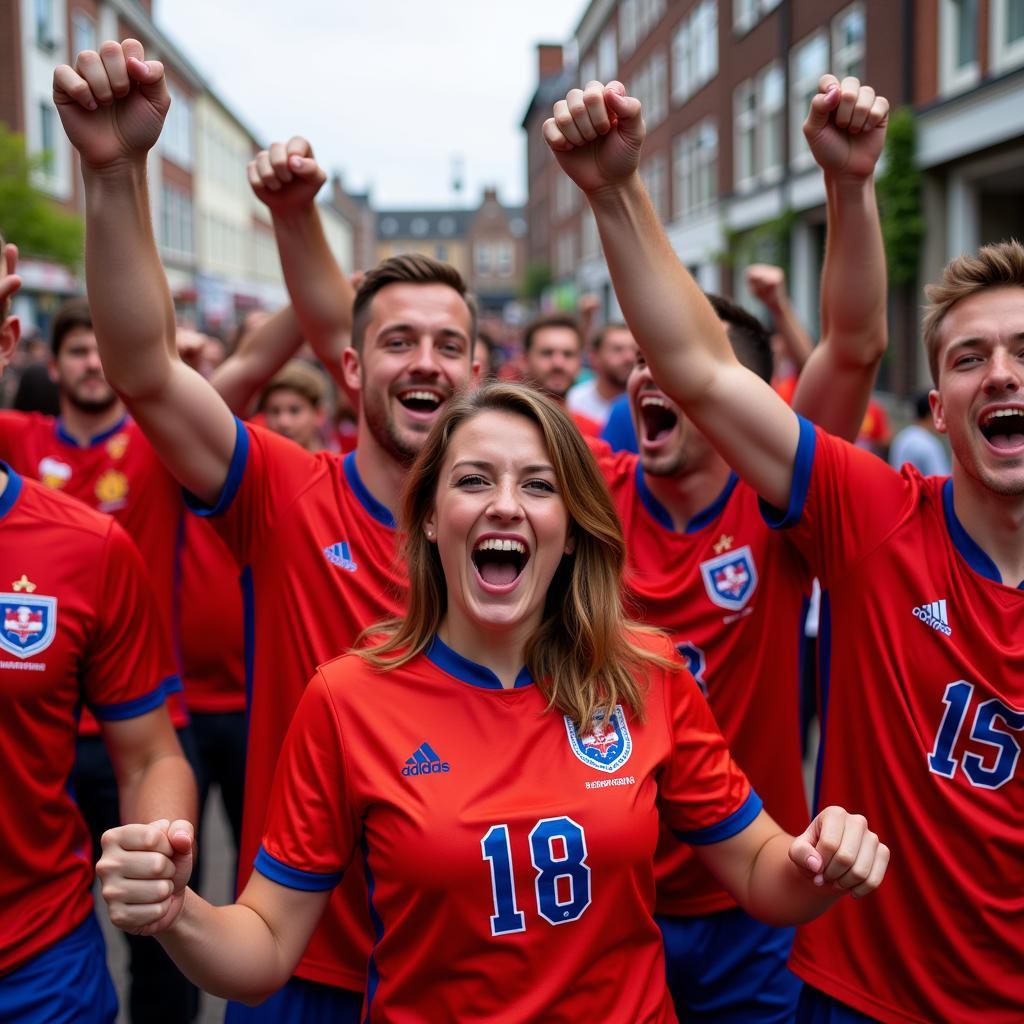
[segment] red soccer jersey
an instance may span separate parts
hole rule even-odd
[[[143,557],[160,612],[167,644],[176,636],[176,557],[182,510],[180,489],[161,463],[145,436],[134,422],[126,417],[82,448],[62,427],[60,420],[40,414],[4,411],[0,413],[0,456],[19,473],[68,494],[100,512],[111,514],[125,528]],[[168,705],[176,728],[187,723],[187,713],[180,697],[173,698]],[[84,713],[80,732],[90,736],[99,733],[91,714]],[[173,688],[180,689],[176,656],[167,666],[167,676],[174,676]]]
[[[465,659],[436,639],[428,651],[399,669],[379,673],[353,654],[323,665],[306,692],[282,756],[257,869],[276,882],[299,889],[330,889],[345,872],[367,875],[376,936],[366,986],[365,1020],[484,1020],[501,1024],[575,1021],[667,1022],[676,1020],[665,984],[661,936],[653,920],[654,884],[652,864],[660,820],[698,843],[718,842],[743,830],[758,814],[761,802],[732,758],[704,701],[685,670],[650,666],[645,683],[645,722],[622,709],[583,732],[554,710],[524,668],[513,689],[505,689],[489,670]],[[671,655],[669,643],[658,640],[661,653]]]
[[[691,520],[686,532],[677,532],[667,511],[647,488],[638,457],[626,452],[599,461],[624,528],[628,553],[627,586],[635,617],[668,631],[704,691],[731,750],[765,803],[766,810],[786,829],[798,834],[807,826],[808,812],[802,777],[800,729],[800,668],[806,600],[812,582],[805,561],[793,545],[765,525],[753,490],[733,476],[718,499]],[[736,906],[735,902],[689,848],[664,829],[656,862],[658,913],[692,916]]]
[[[1024,777],[1020,759],[1024,714],[1024,592],[1001,584],[995,566],[956,520],[950,480],[922,477],[909,465],[899,474],[877,459],[802,422],[791,504],[780,523],[808,557],[823,585],[820,633],[823,734],[819,801],[863,813],[893,854],[882,888],[863,901],[843,900],[821,918],[799,930],[791,964],[808,983],[870,1016],[889,1022],[971,1021],[980,1024],[1018,1024],[1024,1017]]]
[[[212,714],[244,711],[246,702],[243,644],[243,608],[238,566],[224,542],[207,520],[187,515],[184,525],[184,541],[181,552],[180,619],[181,653],[186,698],[190,712]]]
[[[286,438],[239,421],[237,443],[229,475],[217,506],[206,511],[242,569],[243,594],[246,604],[246,661],[250,669],[249,737],[239,872],[239,887],[248,879],[261,837],[276,764],[292,716],[315,667],[350,648],[364,628],[402,611],[406,581],[396,562],[396,532],[390,512],[372,497],[357,473],[354,453],[343,458],[327,452],[311,454]],[[351,872],[334,897],[296,972],[300,977],[362,991],[371,933],[364,880]]]
[[[10,471],[0,502],[0,743],[4,762],[0,812],[6,824],[0,850],[0,976],[42,951],[76,928],[92,910],[91,838],[68,789],[74,762],[78,712],[84,701],[100,719],[118,720],[143,714],[163,704],[165,683],[160,648],[151,641],[158,616],[139,555],[121,527],[111,519]]]

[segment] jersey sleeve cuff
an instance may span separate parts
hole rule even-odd
[[[752,823],[761,811],[763,806],[762,800],[752,788],[743,804],[734,812],[716,824],[696,831],[684,831],[674,830],[678,839],[691,845],[708,845],[729,839],[741,832]]]
[[[238,417],[234,417],[236,426],[236,438],[228,473],[220,494],[212,506],[207,504],[186,489],[182,489],[186,508],[195,514],[204,517],[212,517],[222,515],[231,505],[241,485],[248,458],[250,439],[249,432]]]
[[[126,701],[108,704],[90,704],[90,709],[98,721],[119,721],[138,717],[158,708],[164,703],[167,692],[165,680],[150,692]]]
[[[809,489],[816,445],[816,434],[814,426],[805,418],[798,415],[799,429],[799,439],[793,470],[789,504],[785,510],[778,509],[759,499],[759,504],[762,516],[768,526],[774,529],[785,529],[797,525],[801,518]]]
[[[342,872],[323,873],[311,872],[296,868],[286,864],[274,857],[261,845],[254,862],[255,869],[273,882],[292,889],[313,892],[330,891],[341,881]]]

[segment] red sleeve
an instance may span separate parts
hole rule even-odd
[[[34,478],[38,478],[38,471],[27,466],[25,461],[21,456],[22,445],[18,438],[23,439],[25,433],[29,426],[29,416],[22,412],[14,410],[0,410],[0,458],[8,463],[15,471]]]
[[[914,476],[900,474],[874,455],[812,426],[807,420],[800,418],[800,440],[794,467],[790,506],[784,511],[761,506],[769,526],[787,529],[787,534],[804,554],[814,573],[826,587],[879,545],[902,519],[917,500],[918,487]]]
[[[141,556],[121,526],[112,520],[97,575],[98,585],[95,628],[85,656],[82,675],[85,700],[98,719],[110,721],[137,717],[163,704],[166,690],[177,682],[171,667],[173,662],[169,644],[163,628]]]
[[[680,661],[678,669],[665,670],[664,693],[667,722],[673,754],[659,781],[659,804],[662,818],[680,839],[693,845],[701,845],[725,840],[739,833],[755,819],[762,809],[761,800],[752,789],[746,776],[734,761],[707,702],[694,679]]]
[[[313,892],[331,889],[338,883],[353,854],[361,830],[350,792],[337,710],[322,672],[318,671],[307,686],[293,718],[277,766],[261,848],[255,860],[255,868],[276,883]]]
[[[236,444],[227,478],[220,495],[214,506],[206,506],[193,495],[185,493],[186,505],[195,513],[209,518],[239,564],[245,566],[250,560],[250,552],[258,548],[274,525],[280,510],[291,502],[313,473],[316,463],[315,457],[293,442],[263,428],[245,424],[236,418]]]

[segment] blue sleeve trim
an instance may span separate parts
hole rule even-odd
[[[255,869],[272,881],[289,888],[309,892],[319,892],[332,890],[341,880],[343,872],[338,872],[323,874],[301,870],[285,864],[268,853],[262,844],[254,861]]]
[[[169,696],[179,692],[183,692],[184,688],[183,682],[179,674],[173,674],[164,679],[162,683],[165,695]]]
[[[90,708],[95,716],[99,721],[119,721],[138,717],[158,708],[164,703],[167,692],[165,679],[155,689],[143,695],[124,702],[109,704],[90,704]]]
[[[250,443],[249,432],[239,418],[235,416],[236,432],[236,440],[227,476],[220,494],[214,505],[210,506],[187,490],[183,491],[185,504],[193,514],[205,517],[219,516],[225,513],[231,505],[241,485],[247,463]]]
[[[763,807],[762,800],[752,788],[745,801],[737,810],[715,825],[695,831],[674,831],[678,839],[691,845],[707,845],[726,840],[740,833],[753,822],[760,813]]]
[[[785,511],[777,509],[763,501],[759,502],[762,515],[768,526],[775,529],[786,529],[797,525],[801,519],[809,488],[816,446],[816,434],[814,426],[804,417],[797,416],[799,424],[799,440],[794,463],[789,505]]]

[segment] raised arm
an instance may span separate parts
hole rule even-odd
[[[799,375],[814,349],[813,342],[796,315],[786,291],[785,273],[781,267],[765,264],[753,264],[748,267],[745,274],[748,287],[754,296],[763,303],[772,315],[775,332],[781,339],[786,354]]]
[[[297,136],[284,143],[273,143],[268,150],[260,152],[248,166],[248,177],[255,194],[270,210],[286,285],[303,333],[324,365],[342,388],[346,386],[341,370],[341,353],[351,340],[353,288],[331,253],[314,198],[327,177],[317,162],[308,141]]]
[[[86,277],[93,322],[106,375],[177,480],[202,499],[213,503],[226,480],[235,442],[235,425],[230,411],[210,385],[177,357],[173,306],[153,234],[146,178],[146,155],[158,139],[170,102],[161,62],[144,60],[143,45],[132,40],[103,43],[98,54],[88,50],[79,55],[74,68],[61,64],[54,73],[53,97],[68,137],[81,156],[86,205]]]
[[[246,416],[254,399],[268,382],[298,350],[303,340],[303,334],[293,308],[289,305],[279,310],[254,329],[244,335],[235,351],[211,372],[208,379],[234,413],[239,416]]]
[[[736,360],[721,322],[672,249],[639,179],[638,166],[645,132],[639,100],[626,96],[621,82],[603,86],[592,81],[583,92],[573,89],[544,124],[544,136],[564,172],[584,191],[593,209],[619,304],[659,386],[678,403],[731,464],[767,500],[777,507],[787,507],[799,435],[798,419],[773,390]]]
[[[802,129],[813,154],[824,174],[827,202],[827,238],[821,285],[821,340],[803,369],[794,396],[792,408],[834,434],[853,440],[859,432],[880,361],[887,347],[887,292],[886,263],[874,185],[874,170],[883,148],[889,112],[889,102],[852,76],[841,83],[832,75],[824,75]]]

